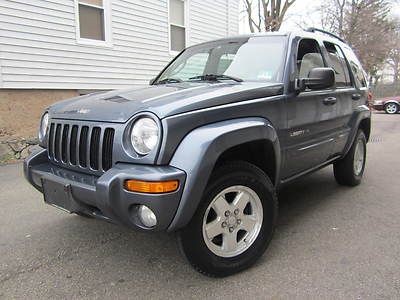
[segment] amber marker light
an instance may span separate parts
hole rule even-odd
[[[124,186],[126,190],[133,192],[155,194],[173,192],[177,190],[179,186],[179,181],[177,180],[154,182],[153,182],[134,180],[126,180]]]

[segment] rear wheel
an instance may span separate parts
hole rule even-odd
[[[180,247],[191,264],[200,272],[206,275],[220,277],[233,274],[249,267],[264,253],[272,237],[277,216],[277,200],[272,183],[264,172],[255,166],[245,162],[231,162],[219,168],[213,173],[205,192],[202,201],[188,226],[181,231],[178,236]]]
[[[399,105],[398,105],[395,103],[387,103],[384,108],[386,113],[389,114],[396,114],[399,110]]]
[[[355,186],[360,184],[364,172],[366,160],[366,138],[364,132],[359,129],[356,137],[351,148],[344,158],[334,164],[334,175],[337,182],[342,185],[351,186]]]

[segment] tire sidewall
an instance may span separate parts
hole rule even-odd
[[[366,138],[364,132],[360,130],[357,135],[352,147],[352,153],[351,157],[352,161],[352,170],[355,181],[360,182],[363,176],[366,164],[366,157],[367,147]],[[362,141],[364,150],[363,156],[364,156],[362,169],[360,173],[357,176],[354,172],[354,160],[355,152],[357,144],[360,140]]]
[[[188,225],[181,233],[181,239],[190,239],[191,243],[185,242],[181,243],[184,253],[192,264],[201,266],[200,268],[217,276],[226,276],[244,269],[248,267],[256,261],[264,252],[272,238],[277,216],[276,200],[273,188],[269,181],[267,176],[260,170],[261,174],[257,176],[253,173],[245,170],[241,171],[236,170],[230,173],[225,174],[220,177],[212,177],[206,189],[202,200],[194,216]],[[259,233],[256,239],[250,247],[244,252],[234,257],[220,257],[213,253],[207,246],[204,241],[202,228],[204,215],[210,203],[218,193],[227,188],[236,185],[242,185],[251,189],[256,192],[260,199],[263,207],[263,222]],[[266,178],[267,184],[263,182]]]

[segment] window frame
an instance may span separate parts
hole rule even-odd
[[[74,0],[75,12],[75,20],[76,36],[76,40],[77,44],[88,45],[86,46],[105,47],[112,47],[112,38],[111,17],[110,13],[111,9],[111,0],[103,0],[103,6],[101,7],[96,5],[84,3],[80,0]],[[104,40],[99,40],[86,38],[82,38],[80,35],[79,7],[79,6],[79,5],[83,5],[94,8],[101,9],[103,10],[103,15],[104,21],[103,19],[104,29]]]
[[[326,57],[324,54],[324,45],[317,39],[313,37],[301,37],[296,43],[294,59],[295,77],[295,82],[294,84],[297,88],[297,83],[298,79],[300,79],[299,75],[300,75],[297,68],[297,62],[300,46],[302,41],[306,40],[313,41],[315,44],[317,48],[318,52],[313,52],[314,53],[319,53],[321,56],[324,66],[325,67],[329,66],[328,65]],[[323,89],[313,90],[306,88],[307,89],[301,92],[304,93],[310,93],[322,91],[327,90],[331,90],[332,88]]]
[[[171,32],[171,25],[174,26],[182,28],[185,30],[185,42],[184,49],[181,50],[183,50],[188,47],[189,33],[189,5],[189,1],[191,0],[177,0],[183,2],[184,8],[184,26],[173,23],[170,21],[171,13],[170,4],[170,0],[167,0],[167,7],[168,15],[167,13],[168,23],[168,48],[169,54],[174,56],[178,55],[181,51],[172,50],[172,44],[171,37],[172,39]]]
[[[173,67],[177,60],[189,52],[197,51],[200,47],[213,48],[226,44],[230,44],[231,42],[244,44],[248,42],[249,39],[267,38],[268,37],[257,36],[252,37],[239,37],[228,39],[224,41],[221,40],[211,41],[188,47],[183,51],[173,58],[169,64],[165,66],[159,74],[153,80],[152,84],[157,84],[161,80],[165,79],[164,75],[166,75],[169,68]],[[285,76],[285,71],[287,60],[289,53],[289,45],[288,38],[282,35],[279,35],[274,38],[281,38],[283,48],[281,60],[281,66],[282,72],[279,72],[279,79],[277,75],[277,79],[274,81],[268,81],[269,82],[279,84],[277,83],[282,83],[286,80]],[[209,69],[211,65],[209,60],[205,68],[206,72],[202,74],[210,73]],[[266,80],[262,80],[244,79],[244,81],[248,81],[267,82]],[[212,74],[215,71],[211,71]]]

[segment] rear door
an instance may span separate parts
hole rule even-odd
[[[358,61],[351,49],[346,46],[342,47],[337,44],[330,42],[324,42],[324,46],[327,52],[327,64],[335,70],[336,87],[335,96],[337,99],[336,107],[337,111],[337,117],[335,121],[336,134],[334,146],[332,149],[332,155],[340,155],[343,151],[348,140],[351,128],[351,117],[358,106],[366,103],[367,99],[367,88],[364,73],[360,66]],[[347,59],[346,59],[344,51],[348,52]],[[351,67],[354,73],[350,72],[349,67]]]
[[[335,74],[335,90],[333,95],[337,100],[335,107],[337,116],[333,122],[333,126],[335,129],[334,142],[331,155],[339,155],[344,148],[345,144],[348,139],[350,128],[346,124],[346,113],[352,110],[352,104],[351,99],[353,91],[351,84],[350,74],[347,65],[343,52],[339,46],[331,42],[323,42],[326,53],[328,66],[334,70]]]

